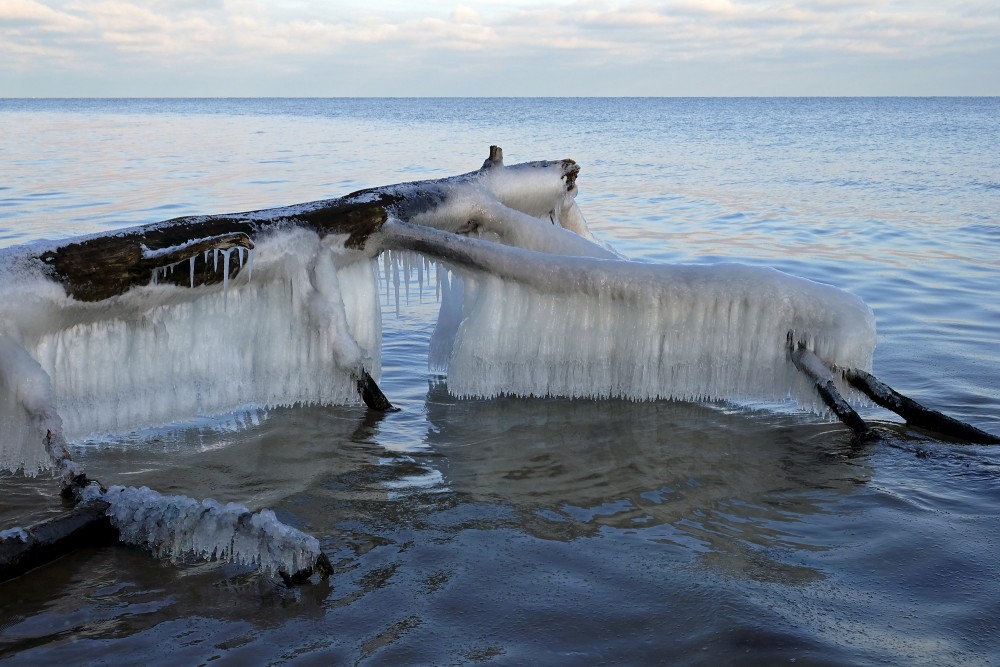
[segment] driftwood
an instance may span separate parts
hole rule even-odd
[[[844,423],[851,428],[854,433],[856,442],[865,442],[876,438],[875,432],[846,401],[842,396],[836,386],[831,372],[821,360],[811,351],[801,345],[792,350],[791,357],[794,365],[814,382],[816,390],[829,409]]]
[[[290,227],[303,227],[322,237],[333,234],[346,236],[344,247],[374,257],[383,247],[369,242],[389,219],[409,220],[445,206],[454,187],[478,178],[491,169],[501,168],[513,175],[541,169],[553,170],[561,181],[561,193],[572,193],[579,168],[572,160],[542,161],[504,167],[501,148],[492,145],[489,156],[480,170],[449,178],[361,190],[336,199],[235,214],[184,217],[67,242],[41,251],[36,257],[72,298],[84,302],[98,302],[120,296],[129,290],[155,282],[192,288],[221,282],[240,273],[243,262],[228,262],[228,274],[217,270],[217,255],[212,261],[194,262],[200,254],[252,251],[260,235]],[[60,515],[27,527],[0,532],[0,581],[8,580],[80,548],[114,544],[120,536],[106,514],[109,504],[102,500],[84,500],[84,489],[93,484],[71,460],[60,434],[48,432],[45,446],[62,472],[62,497],[72,507]],[[357,391],[369,409],[383,412],[396,410],[365,368],[355,370]],[[314,573],[325,579],[333,572],[328,558],[321,552],[315,564],[297,572],[277,572],[288,586],[306,581]],[[464,219],[455,221],[450,231],[468,232],[488,223]],[[555,211],[532,211],[550,214],[555,222]],[[180,270],[164,270],[180,264]]]
[[[57,559],[77,549],[113,545],[118,539],[118,532],[112,525],[106,513],[108,503],[96,500],[87,503],[83,503],[53,518],[42,521],[26,528],[7,531],[0,539],[0,582],[22,575],[28,571]]]
[[[504,167],[502,151],[494,145],[480,170],[455,177],[367,189],[340,198],[278,208],[223,215],[184,217],[56,245],[36,255],[70,296],[80,301],[99,302],[152,282],[168,282],[184,288],[219,283],[240,273],[242,262],[228,262],[228,275],[204,260],[199,269],[194,258],[202,254],[252,251],[262,234],[289,227],[305,227],[321,236],[344,235],[344,247],[372,258],[384,249],[417,251],[438,259],[529,282],[545,278],[519,274],[517,266],[508,266],[500,256],[447,241],[456,234],[471,234],[483,228],[501,235],[517,227],[517,215],[547,216],[557,225],[558,205],[550,211],[552,196],[513,210],[497,198],[487,203],[481,218],[447,220],[447,207],[455,188],[500,168],[515,179],[518,173],[534,176],[540,168],[559,180],[550,194],[573,194],[579,168],[572,160],[542,161]],[[83,499],[82,489],[91,483],[72,463],[62,442],[46,442],[50,453],[64,464],[63,495],[77,506],[58,516],[26,528],[0,532],[0,581],[14,577],[76,549],[114,543],[118,536],[107,515],[108,502]],[[848,370],[844,377],[879,404],[895,411],[917,426],[976,443],[999,444],[997,437],[917,404],[862,371]],[[838,393],[831,370],[816,354],[788,338],[789,352],[796,367],[811,378],[824,403],[854,431],[857,442],[870,442],[879,436]],[[366,369],[355,370],[357,391],[370,409],[380,411],[395,410]],[[325,579],[333,569],[322,552],[314,565],[296,573],[278,572],[287,585],[300,583],[316,572]],[[436,215],[435,231],[423,226]],[[180,264],[181,271],[162,270]],[[594,246],[584,252],[603,253]]]
[[[540,168],[556,168],[567,192],[573,192],[579,168],[573,160],[541,161],[504,166],[501,148],[492,145],[489,157],[480,170],[449,178],[385,186],[358,191],[339,198],[277,208],[222,215],[183,217],[74,241],[43,252],[38,258],[50,268],[53,276],[71,296],[80,301],[99,301],[119,295],[134,287],[149,284],[155,271],[188,259],[202,252],[240,248],[252,249],[258,236],[274,229],[296,226],[312,230],[322,237],[332,234],[347,235],[345,247],[365,251],[369,240],[390,217],[407,221],[447,203],[451,186],[469,181],[494,168],[502,167],[509,173],[527,173]],[[224,277],[204,264],[192,280],[188,272],[180,270],[166,274],[158,280],[186,287],[223,282]],[[237,263],[230,263],[230,274],[235,275],[239,270]]]
[[[845,373],[845,377],[851,385],[867,394],[875,403],[896,413],[904,418],[908,424],[920,428],[975,444],[1000,444],[1000,438],[935,410],[926,407],[896,391],[869,373],[856,369],[850,369]]]

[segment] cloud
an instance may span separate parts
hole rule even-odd
[[[329,3],[312,0],[278,3],[249,0],[5,0],[0,6],[0,58],[9,69],[21,72],[75,71],[110,77],[115,69],[197,76],[208,70],[243,69],[249,73],[309,71],[321,62],[388,75],[404,67],[414,76],[442,76],[474,66],[488,71],[502,71],[506,62],[570,62],[577,71],[600,66],[637,67],[690,62],[769,66],[779,61],[796,68],[804,61],[834,63],[848,59],[912,61],[963,54],[996,63],[1000,33],[1000,9],[985,0],[954,1],[916,0],[678,0],[659,2],[590,0],[491,2],[468,0],[456,5],[378,0]]]

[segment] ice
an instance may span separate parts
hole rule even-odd
[[[113,486],[99,497],[110,504],[107,513],[112,523],[119,531],[123,541],[148,549],[159,557],[179,561],[192,556],[204,560],[215,560],[245,564],[273,574],[281,572],[291,574],[314,567],[320,554],[318,539],[279,522],[271,510],[252,512],[243,505],[232,503],[223,504],[210,499],[200,501],[181,495],[165,496],[147,488]]]
[[[359,402],[354,377],[363,366],[377,379],[380,368],[381,324],[373,269],[369,258],[344,250],[342,238],[320,238],[310,230],[292,229],[258,238],[257,276],[253,282],[241,280],[194,288],[164,284],[136,288],[117,298],[96,303],[77,302],[40,272],[11,270],[0,288],[0,428],[0,466],[32,471],[46,465],[39,424],[26,416],[23,404],[37,394],[24,377],[48,381],[51,403],[62,420],[65,436],[70,442],[107,433],[119,433],[227,411],[250,404],[265,408],[298,404],[349,404]],[[35,373],[26,373],[27,359],[36,366]]]
[[[47,433],[51,431],[60,432],[61,420],[52,401],[52,387],[48,376],[37,361],[10,337],[0,334],[0,469],[15,471],[21,468],[27,475],[34,475],[40,470],[49,468],[53,462],[51,452],[46,451],[45,442]]]
[[[9,540],[17,540],[23,543],[28,543],[30,539],[30,536],[24,528],[20,527],[15,527],[10,529],[0,530],[0,543]]]
[[[859,298],[835,288],[765,268],[731,264],[701,265],[664,265],[538,253],[438,232],[393,220],[384,229],[391,242],[402,247],[420,247],[453,266],[462,276],[461,302],[449,291],[456,282],[442,282],[442,310],[431,344],[431,367],[447,370],[449,391],[461,397],[490,397],[501,395],[652,399],[781,401],[791,397],[803,407],[826,413],[811,383],[790,361],[788,335],[814,352],[826,363],[841,368],[870,369],[875,341],[874,314]]]
[[[158,426],[253,405],[263,408],[301,404],[357,403],[356,377],[362,368],[379,378],[381,322],[375,267],[380,251],[386,294],[400,308],[401,282],[406,298],[414,273],[422,299],[425,271],[433,260],[441,308],[429,349],[429,368],[447,373],[449,390],[460,396],[516,395],[646,399],[795,400],[822,413],[812,385],[790,362],[788,335],[835,368],[869,370],[875,339],[873,314],[858,298],[832,287],[789,276],[767,268],[736,265],[656,265],[627,261],[592,235],[568,185],[565,162],[491,168],[434,184],[404,222],[391,217],[363,250],[345,248],[346,235],[319,238],[313,231],[288,226],[258,236],[246,259],[246,280],[229,278],[231,248],[211,251],[215,271],[222,253],[222,284],[192,287],[155,283],[174,266],[154,268],[151,284],[97,303],[75,301],[34,261],[23,260],[13,249],[0,255],[0,468],[34,471],[48,465],[40,439],[59,418],[68,441]],[[176,258],[197,241],[143,253],[146,259]],[[386,188],[401,195],[416,185],[403,184]],[[188,282],[193,285],[195,257],[190,257]]]

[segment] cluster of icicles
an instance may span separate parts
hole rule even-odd
[[[243,270],[246,261],[246,277],[248,282],[252,280],[254,256],[254,250],[238,246],[233,248],[205,250],[203,254],[203,260],[206,265],[212,257],[213,271],[218,273],[220,254],[222,258],[223,292],[224,303],[228,303],[228,297],[230,273],[230,257],[235,250],[238,256],[239,268]],[[161,279],[173,274],[177,266],[187,263],[189,275],[189,287],[193,289],[196,283],[196,267],[197,255],[193,255],[186,260],[182,260],[165,266],[154,268],[151,274],[151,284],[158,284]],[[152,251],[147,248],[143,247],[143,258],[149,259],[165,255],[165,251]],[[170,248],[172,252],[178,248]]]

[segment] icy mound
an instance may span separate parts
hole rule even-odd
[[[190,556],[205,560],[215,560],[245,564],[273,574],[281,572],[292,574],[314,567],[321,552],[317,539],[279,522],[269,509],[252,514],[245,506],[234,503],[222,504],[210,499],[200,501],[183,496],[164,496],[145,487],[141,488],[114,486],[100,497],[110,504],[107,514],[124,541],[150,550],[157,556],[178,561]]]

